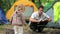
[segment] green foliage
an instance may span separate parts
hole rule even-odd
[[[40,0],[40,3],[39,0],[34,0],[35,1],[35,4],[37,7],[39,7],[39,5],[41,5],[42,4],[46,8],[44,10],[45,13],[48,10],[48,8],[50,8],[52,6],[52,3],[54,2],[54,0]],[[10,9],[14,2],[15,2],[15,0],[0,0],[0,7],[2,7],[5,12],[6,13],[8,9]],[[57,1],[60,1],[60,0]],[[40,4],[41,3],[41,4]]]
[[[39,5],[43,4],[42,5],[44,6],[44,12],[45,12],[51,7],[54,2],[54,0],[40,0],[40,1],[41,3],[41,4],[39,2],[39,0],[35,0],[35,3],[38,8],[39,6]]]
[[[0,7],[4,10],[5,14],[9,8],[10,10],[10,8],[13,4],[15,0],[0,0],[0,5],[1,3]]]
[[[35,4],[38,8],[39,4],[38,0],[35,0]]]

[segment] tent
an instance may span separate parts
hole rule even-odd
[[[11,8],[7,11],[6,16],[6,17],[9,21],[11,18],[11,16],[14,12],[14,6],[22,4],[26,6],[34,7],[34,11],[37,11],[38,10],[34,3],[30,1],[26,0],[17,0],[19,1],[16,0],[16,1]]]
[[[3,12],[2,8],[0,8],[0,24],[8,24],[8,21],[5,16],[4,11]]]
[[[54,9],[54,22],[56,22],[57,24],[57,22],[60,18],[60,2],[56,2],[53,7]]]

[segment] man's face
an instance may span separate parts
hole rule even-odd
[[[40,8],[38,12],[40,13],[38,14],[42,14],[43,12],[43,8]]]

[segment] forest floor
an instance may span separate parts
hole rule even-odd
[[[38,33],[33,31],[30,29],[24,30],[24,34],[60,34],[60,29],[56,29],[50,28],[45,28],[44,27],[43,32]],[[0,34],[14,34],[14,30],[11,28],[13,28],[12,25],[0,25]]]

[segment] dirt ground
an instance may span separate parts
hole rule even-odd
[[[31,30],[32,29],[28,29],[26,30],[25,28],[24,33],[25,34],[60,34],[60,29],[56,29],[50,28],[44,28],[42,32],[38,33]],[[14,30],[13,30],[11,25],[0,25],[0,34],[14,34]]]

